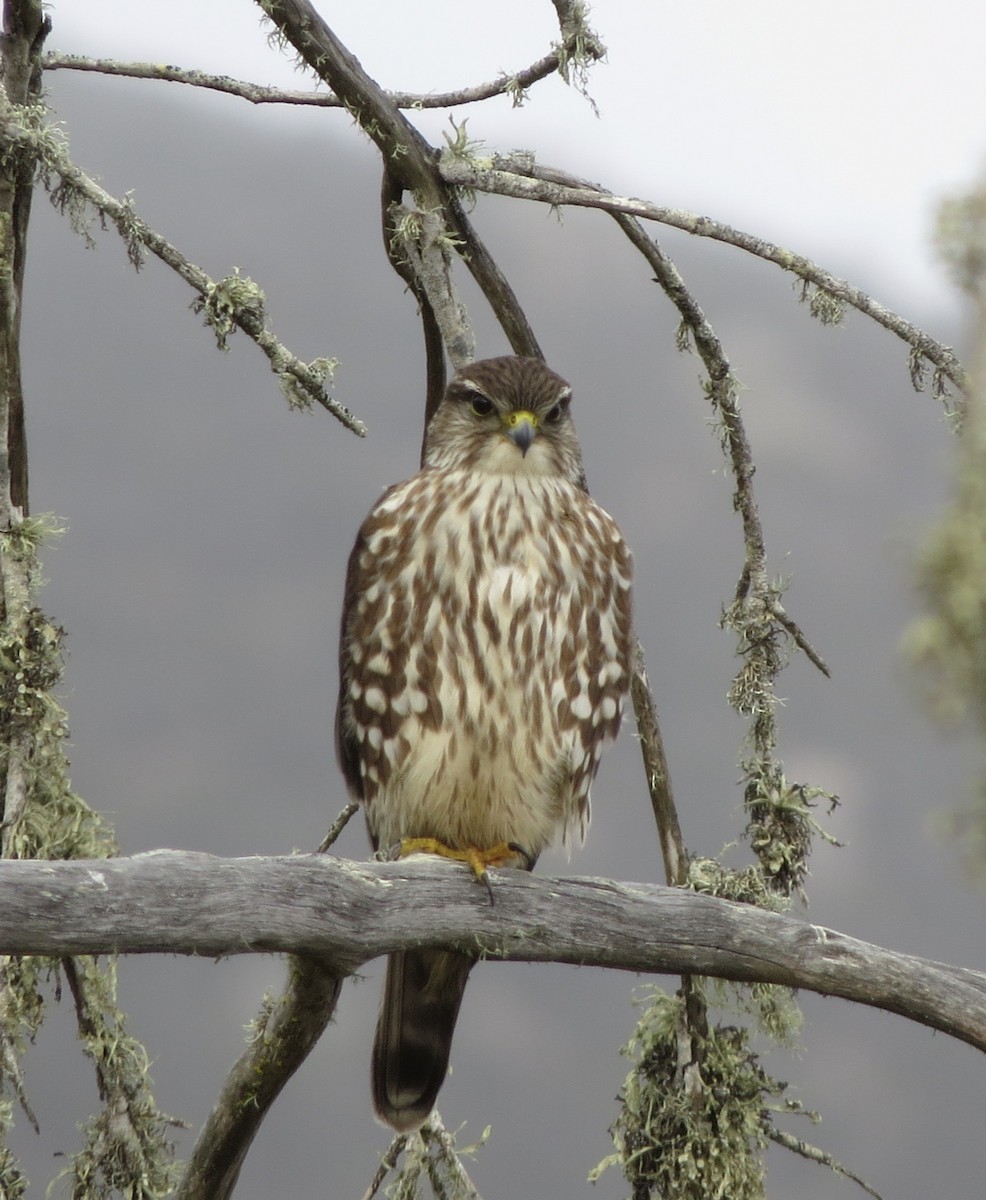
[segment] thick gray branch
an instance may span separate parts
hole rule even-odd
[[[986,1050],[986,974],[897,953],[797,919],[679,889],[598,879],[538,877],[511,871],[492,871],[495,906],[465,868],[429,858],[390,863],[358,863],[317,855],[270,858],[224,859],[197,853],[160,851],[135,857],[81,862],[0,862],[0,953],[53,955],[166,952],[217,956],[256,952],[282,952],[316,956],[332,974],[351,974],[372,958],[409,946],[438,945],[517,961],[554,961],[644,972],[709,975],[741,981],[765,981],[839,997],[897,1013]]]
[[[507,280],[468,219],[454,193],[445,184],[438,169],[438,154],[342,43],[307,0],[257,0],[260,6],[307,64],[333,89],[351,114],[377,146],[392,177],[415,196],[416,203],[424,211],[441,211],[450,233],[460,242],[459,252],[493,310],[515,353],[541,357],[536,337]]]

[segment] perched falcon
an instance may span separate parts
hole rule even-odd
[[[362,525],[349,561],[341,634],[337,750],[350,792],[363,803],[374,849],[448,848],[482,872],[484,865],[531,865],[554,837],[583,839],[589,821],[589,790],[604,744],[616,736],[629,680],[631,648],[631,556],[616,524],[588,495],[570,406],[571,388],[536,358],[504,357],[471,363],[455,375],[427,427],[420,473],[385,492]],[[453,1029],[473,958],[427,948],[391,955],[373,1055],[373,1097],[378,1116],[399,1131],[414,1129],[427,1120],[447,1071]]]

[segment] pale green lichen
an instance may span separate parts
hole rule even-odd
[[[679,1051],[681,1032],[685,1019],[684,1000],[654,989],[633,1035],[622,1052],[635,1063],[620,1092],[621,1111],[611,1130],[616,1150],[589,1175],[594,1182],[607,1167],[619,1166],[631,1187],[632,1200],[647,1200],[659,1196],[667,1200],[763,1200],[765,1168],[762,1155],[769,1142],[769,1099],[781,1096],[785,1086],[764,1073],[751,1049],[749,1030],[736,1026],[712,1026],[702,1035],[688,1034],[697,1055],[697,1070],[691,1070],[684,1084]]]
[[[0,766],[9,786],[14,771],[16,803],[2,832],[6,857],[49,859],[104,857],[116,851],[111,831],[71,788],[65,751],[67,719],[54,691],[61,681],[63,632],[34,603],[40,579],[38,545],[59,528],[51,518],[32,516],[0,534],[6,620],[0,630]],[[167,1121],[153,1106],[144,1048],[126,1033],[124,1018],[116,1006],[115,960],[73,959],[60,968],[57,960],[33,956],[0,959],[0,1070],[30,1119],[34,1120],[20,1078],[19,1057],[36,1036],[44,1019],[46,986],[51,976],[69,974],[83,1048],[95,1067],[105,1108],[85,1126],[87,1142],[69,1169],[74,1200],[101,1200],[115,1192],[137,1200],[151,1200],[168,1192],[172,1178],[172,1150],[162,1133]],[[18,1196],[22,1188],[20,1174],[8,1150],[0,1149],[0,1196]],[[8,1107],[0,1112],[0,1134],[13,1118]]]
[[[766,763],[758,758],[745,760],[741,764],[745,779],[744,802],[748,817],[746,837],[772,887],[785,896],[795,892],[803,894],[803,882],[808,872],[807,862],[816,833],[831,845],[840,845],[823,827],[811,812],[818,799],[826,800],[830,813],[839,801],[835,794],[820,788],[787,780],[781,763],[776,758]]]
[[[448,121],[454,131],[451,135],[443,130],[443,138],[446,144],[444,155],[455,161],[486,170],[493,164],[492,156],[482,156],[477,153],[484,145],[484,141],[469,138],[467,129],[468,119],[464,118],[461,123],[457,123],[451,114]]]
[[[403,1160],[398,1167],[396,1157],[390,1167],[396,1174],[383,1193],[391,1200],[424,1200],[425,1196],[441,1198],[441,1200],[477,1200],[477,1193],[466,1171],[462,1159],[474,1157],[491,1135],[491,1129],[488,1125],[473,1143],[462,1146],[456,1145],[456,1134],[446,1131],[436,1111],[419,1132],[407,1136],[398,1148],[403,1154]],[[422,1190],[427,1183],[427,1191]]]
[[[171,1193],[179,1177],[166,1131],[178,1122],[161,1114],[155,1105],[149,1077],[149,1062],[146,1049],[127,1032],[125,1018],[116,1007],[116,960],[98,966],[92,958],[74,959],[76,978],[74,990],[78,996],[80,1041],[96,1072],[105,1107],[82,1126],[85,1143],[63,1175],[71,1180],[73,1200],[109,1200],[118,1193],[130,1200],[159,1200]]]
[[[800,282],[800,299],[802,303],[807,303],[811,316],[827,326],[837,326],[842,324],[845,316],[846,304],[842,298],[823,288],[806,280]]]
[[[205,323],[215,334],[218,347],[224,351],[228,351],[228,338],[236,329],[239,321],[248,320],[254,329],[262,329],[264,325],[266,297],[263,291],[249,276],[241,275],[240,268],[236,267],[232,273],[215,283],[204,296],[199,296],[192,304],[193,311],[204,315]]]
[[[505,93],[510,97],[513,108],[521,108],[529,98],[529,89],[523,86],[517,76],[505,78],[504,83]]]
[[[796,1046],[801,1017],[789,989],[764,984],[748,989],[716,984],[720,1002],[754,1019],[753,1027],[721,1024],[696,1029],[688,1014],[689,1004],[707,1011],[708,1003],[701,984],[693,978],[688,986],[690,1001],[683,991],[674,996],[652,987],[632,1038],[622,1051],[634,1064],[620,1092],[621,1111],[611,1130],[615,1148],[588,1176],[595,1183],[607,1168],[619,1167],[630,1185],[633,1200],[765,1200],[765,1151],[770,1141],[846,1176],[876,1198],[877,1193],[828,1154],[776,1125],[780,1116],[803,1116],[816,1123],[821,1119],[795,1099],[784,1096],[788,1085],[775,1079],[762,1069],[752,1043],[758,1032],[789,1048]]]
[[[553,47],[558,57],[558,72],[566,83],[573,85],[588,101],[598,116],[598,109],[588,90],[588,76],[592,64],[605,56],[607,50],[599,37],[588,23],[589,7],[581,0],[571,0],[563,6],[557,6],[562,14],[561,28],[562,40]]]
[[[281,392],[291,409],[298,411],[312,411],[313,399],[317,397],[317,391],[313,391],[308,382],[286,367],[276,371]],[[326,357],[318,357],[303,366],[317,389],[321,389],[326,383],[330,383],[339,364],[338,359]]]
[[[737,902],[750,904],[770,911],[785,912],[790,906],[790,899],[779,894],[770,885],[759,865],[752,865],[739,869],[727,867],[716,858],[694,857],[689,860],[685,886],[694,891]]]
[[[728,703],[751,721],[746,740],[748,752],[740,761],[748,820],[745,834],[771,886],[784,895],[802,891],[814,835],[819,834],[832,844],[838,844],[813,816],[812,810],[819,799],[827,800],[830,810],[839,802],[835,794],[822,788],[788,780],[775,751],[778,736],[776,712],[782,703],[776,692],[776,678],[787,662],[792,635],[780,619],[784,580],[766,582],[761,596],[738,599],[725,609],[720,624],[738,634],[737,652],[743,662],[727,693]]]
[[[14,1156],[6,1146],[6,1138],[14,1123],[12,1102],[0,1095],[0,1196],[5,1200],[21,1200],[27,1193],[28,1180],[21,1171]]]

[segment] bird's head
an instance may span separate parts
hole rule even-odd
[[[571,387],[538,359],[507,356],[472,362],[455,374],[428,426],[423,457],[425,466],[443,469],[466,468],[485,473],[561,476],[583,487],[583,472],[580,448],[570,412]]]

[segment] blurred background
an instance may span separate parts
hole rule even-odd
[[[34,210],[24,320],[32,510],[62,516],[69,532],[45,554],[44,608],[69,631],[66,682],[74,787],[113,821],[124,854],[165,846],[244,856],[314,848],[346,798],[332,755],[336,637],[346,557],[358,524],[382,488],[416,469],[423,398],[423,352],[414,304],[386,262],[379,239],[377,154],[343,111],[275,108],[168,84],[58,72],[45,77],[51,106],[68,127],[74,159],[216,279],[239,267],[265,289],[273,330],[301,358],[338,357],[335,392],[371,429],[360,442],[324,413],[289,413],[260,352],[241,335],[220,355],[181,282],[154,259],[135,275],[115,234],[98,231],[93,252],[39,196]],[[984,900],[961,875],[955,846],[931,832],[935,816],[968,800],[983,762],[976,747],[930,726],[898,645],[915,610],[913,559],[948,494],[954,443],[935,401],[910,389],[906,346],[854,313],[836,330],[812,322],[789,277],[730,248],[653,227],[716,327],[740,377],[772,572],[792,580],[785,605],[833,669],[828,681],[797,656],[781,678],[780,751],[790,778],[839,792],[843,805],[826,824],[846,848],[817,847],[809,887],[812,921],[907,952],[982,968]],[[932,246],[936,204],[974,180],[986,151],[979,6],[957,0],[794,6],[771,0],[670,5],[598,0],[591,19],[610,52],[588,81],[600,114],[557,78],[541,83],[521,110],[502,98],[467,110],[469,135],[500,151],[517,148],[618,191],[711,216],[804,253],[948,343],[962,344],[964,313]],[[524,303],[552,366],[571,382],[592,494],[617,517],[636,553],[638,626],[648,654],[687,845],[713,856],[744,826],[736,763],[745,726],[724,702],[737,659],[717,622],[742,567],[742,538],[695,358],[674,350],[676,315],[610,220],[479,196],[472,218]],[[585,1175],[607,1151],[641,979],[589,969],[492,963],[474,972],[460,1020],[442,1115],[468,1141],[491,1124],[492,1138],[469,1169],[486,1197],[624,1196],[616,1171],[591,1188]],[[972,1049],[894,1017],[805,994],[804,1051],[766,1064],[823,1123],[787,1125],[865,1177],[886,1198],[982,1196],[982,1063]],[[367,1075],[382,963],[346,985],[334,1025],[276,1105],[247,1160],[237,1195],[245,1200],[361,1196],[390,1137],[372,1118]],[[283,963],[251,956],[217,963],[157,957],[121,962],[120,1001],[151,1054],[159,1104],[199,1127],[265,991],[282,987]],[[543,55],[557,35],[551,4],[344,0],[321,11],[371,74],[389,89],[439,91],[512,73]],[[52,6],[51,50],[182,65],[297,89],[312,83],[268,45],[257,7],[246,0],[176,0],[169,4],[63,0]],[[593,789],[594,822],[584,851],[543,857],[539,870],[660,881],[661,864],[635,742],[628,725]],[[24,1069],[43,1134],[15,1133],[38,1194],[80,1140],[74,1126],[97,1101],[68,1010],[55,1009]],[[811,1200],[852,1195],[853,1185],[781,1152],[771,1152],[768,1192]],[[485,357],[507,350],[464,273],[460,281]],[[337,847],[355,858],[369,851],[357,819]],[[449,125],[440,110],[413,118],[433,143]]]

